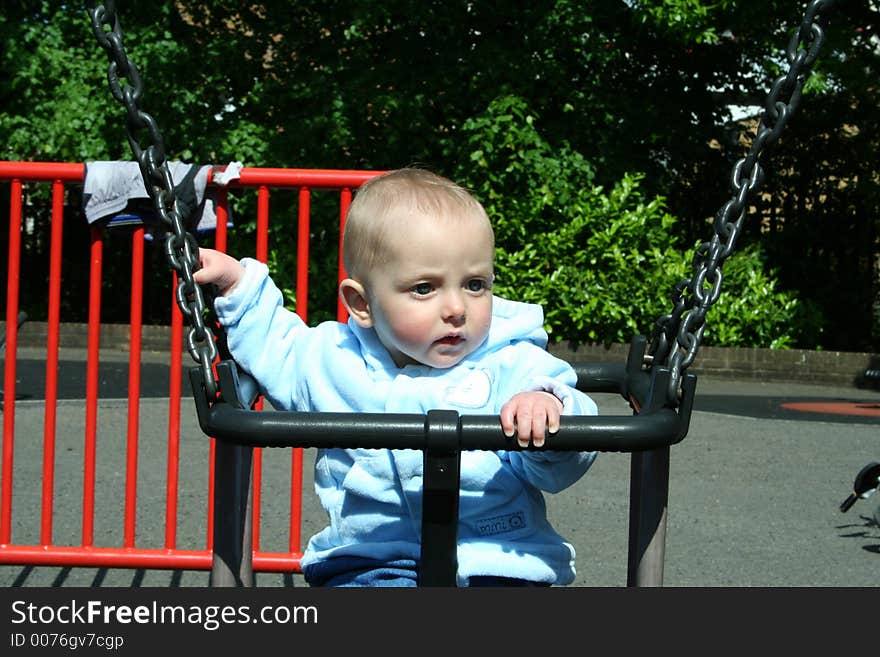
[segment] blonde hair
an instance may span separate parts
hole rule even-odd
[[[491,226],[484,208],[467,190],[450,180],[424,169],[410,167],[394,170],[371,179],[359,188],[351,204],[347,215],[343,238],[343,262],[348,275],[357,278],[363,278],[374,266],[383,262],[389,257],[388,249],[384,248],[383,243],[390,231],[399,227],[398,220],[405,220],[407,212],[418,212],[442,218],[474,218],[485,222],[491,232]]]

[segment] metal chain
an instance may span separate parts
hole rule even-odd
[[[136,66],[126,55],[120,23],[112,0],[100,4],[87,1],[87,10],[95,37],[110,59],[107,76],[112,96],[126,107],[126,129],[128,140],[156,212],[167,228],[165,244],[166,258],[171,267],[178,275],[178,283],[175,293],[177,304],[189,324],[186,341],[189,353],[200,366],[206,391],[210,399],[218,392],[212,366],[218,352],[212,329],[205,321],[208,307],[202,289],[194,282],[193,273],[199,268],[198,245],[193,235],[186,230],[184,217],[179,210],[172,178],[166,159],[164,142],[156,121],[139,107],[144,87]],[[143,145],[137,137],[142,134],[147,137]]]
[[[835,0],[813,0],[807,8],[799,29],[793,34],[786,52],[789,70],[775,80],[768,94],[756,136],[747,155],[734,164],[731,177],[732,198],[716,213],[713,224],[714,233],[710,240],[700,245],[694,254],[692,276],[681,281],[674,289],[672,311],[656,319],[651,342],[644,359],[649,368],[660,365],[670,368],[667,402],[676,404],[679,397],[682,377],[696,356],[705,327],[706,314],[720,296],[723,263],[733,250],[736,241],[741,232],[748,202],[758,190],[763,181],[764,175],[759,161],[764,151],[775,143],[798,106],[805,81],[824,41],[825,12]]]

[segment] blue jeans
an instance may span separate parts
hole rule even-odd
[[[308,584],[315,587],[416,587],[418,583],[417,563],[413,560],[404,559],[387,562],[379,562],[368,558],[352,557],[341,557],[310,565],[303,569],[304,576]],[[469,578],[469,586],[474,587],[546,587],[550,584],[500,576],[474,576]]]

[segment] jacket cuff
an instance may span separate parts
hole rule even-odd
[[[268,274],[268,267],[263,263],[251,258],[243,258],[240,262],[244,268],[244,272],[241,278],[232,290],[227,296],[217,296],[214,301],[214,309],[222,325],[227,326],[237,323],[256,296],[256,292],[264,279]]]
[[[574,394],[570,387],[551,377],[545,376],[536,376],[531,380],[529,385],[524,388],[522,392],[541,391],[550,393],[557,397],[563,404],[563,414],[569,415],[575,412],[575,403]]]

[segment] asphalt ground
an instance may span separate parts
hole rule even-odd
[[[716,379],[698,375],[696,402],[688,436],[672,448],[663,584],[670,587],[874,587],[880,576],[880,529],[873,518],[880,496],[857,502],[846,514],[838,508],[850,492],[855,474],[869,461],[880,461],[880,391],[845,387]],[[630,454],[603,453],[581,481],[561,493],[547,496],[549,518],[577,549],[577,586],[618,587],[626,584]],[[143,359],[139,422],[137,546],[162,546],[168,400],[167,355],[147,355]],[[127,355],[112,353],[101,358],[95,545],[121,545],[122,536],[121,488],[125,477],[124,441],[127,431]],[[20,349],[17,373],[13,542],[38,542],[44,406],[43,397],[45,363],[38,353]],[[85,364],[77,350],[62,350],[59,383],[57,465],[55,488],[54,544],[79,545],[81,540],[82,450],[84,419]],[[209,579],[206,571],[136,570],[9,565],[0,567],[0,587],[205,587]],[[182,399],[182,437],[177,546],[200,548],[204,545],[207,443],[196,422],[192,399]],[[289,475],[289,450],[264,450],[261,550],[283,550],[287,540],[284,524],[289,510],[283,489]],[[312,491],[313,450],[305,450],[303,540],[323,526],[323,516]],[[304,586],[301,576],[257,573],[257,586]],[[629,414],[628,405],[616,395],[596,395],[601,414]],[[799,410],[804,402],[827,412]]]

